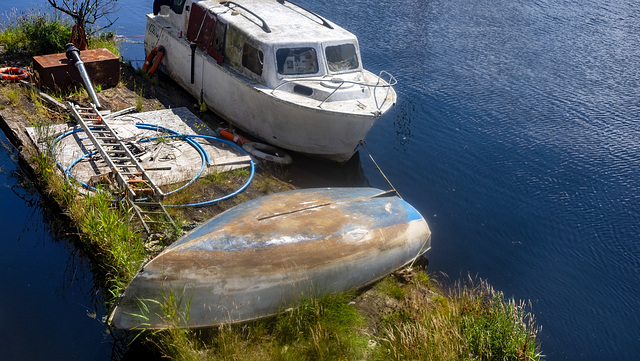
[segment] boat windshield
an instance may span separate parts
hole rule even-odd
[[[315,49],[310,47],[304,47],[302,48],[284,48],[278,49],[276,53],[278,73],[284,75],[293,75],[314,74],[318,72],[318,67],[317,54]]]
[[[359,65],[356,50],[354,44],[341,44],[343,45],[327,46],[325,49],[328,67],[331,72],[340,72],[359,68]]]

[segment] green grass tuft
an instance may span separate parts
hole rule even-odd
[[[45,14],[35,11],[30,13],[25,13],[15,19],[14,22],[6,26],[0,33],[0,43],[6,44],[6,50],[9,52],[22,52],[31,55],[39,55],[64,52],[66,42],[67,44],[71,34],[71,23],[60,19],[56,14]]]

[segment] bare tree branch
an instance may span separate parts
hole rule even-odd
[[[82,27],[87,33],[94,33],[97,31],[105,29],[113,25],[116,20],[111,21],[107,16],[117,10],[117,0],[47,0],[50,5],[55,9],[60,11],[70,16],[78,26]],[[103,17],[108,20],[108,24],[97,29],[87,29],[87,24],[94,25]]]

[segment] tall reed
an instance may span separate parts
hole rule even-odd
[[[485,280],[476,280],[469,278],[467,282],[457,282],[449,292],[448,297],[438,294],[434,294],[427,297],[413,297],[411,302],[405,302],[400,308],[406,312],[402,317],[395,317],[393,321],[386,324],[378,335],[379,346],[373,359],[380,360],[388,360],[421,359],[427,355],[434,360],[540,360],[541,356],[536,341],[536,336],[539,330],[535,324],[534,316],[528,311],[530,305],[524,302],[516,302],[511,299],[505,299],[501,292],[496,292]]]

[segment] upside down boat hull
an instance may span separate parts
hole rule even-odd
[[[430,248],[430,230],[425,220],[413,207],[398,197],[374,188],[327,188],[290,191],[267,196],[242,204],[215,217],[176,242],[147,264],[131,282],[112,313],[109,321],[112,326],[123,329],[143,328],[156,329],[175,324],[162,313],[162,305],[172,296],[182,302],[174,305],[183,316],[180,327],[204,327],[224,323],[245,321],[275,314],[284,307],[292,305],[303,295],[321,296],[328,293],[348,291],[368,284],[403,266]]]

